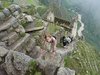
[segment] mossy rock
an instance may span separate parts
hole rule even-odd
[[[29,66],[28,70],[25,75],[41,75],[41,72],[38,71],[37,66],[37,62],[33,60],[29,62]]]
[[[35,27],[39,27],[43,26],[43,23],[41,19],[35,19]]]

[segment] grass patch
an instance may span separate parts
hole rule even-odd
[[[51,23],[48,25],[47,32],[50,32],[48,33],[53,34],[57,31],[61,29],[61,27],[56,24]]]
[[[76,75],[99,75],[100,74],[99,71],[97,71],[100,69],[99,61],[97,57],[98,57],[98,55],[95,51],[95,50],[91,45],[84,41],[79,41],[77,45],[77,50],[76,50],[72,53],[73,54],[65,58],[65,66],[75,70],[76,71]],[[98,67],[98,70],[97,69]]]
[[[41,19],[35,19],[35,27],[39,27],[43,26],[43,23]]]
[[[11,1],[9,1],[1,0],[2,4],[3,4],[3,8],[7,8],[11,3]]]
[[[37,65],[36,61],[33,60],[29,62],[29,68],[26,74],[24,75],[41,75],[41,71],[40,73],[37,69]]]

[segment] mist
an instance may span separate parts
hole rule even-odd
[[[89,13],[92,13],[94,19],[96,23],[95,26],[98,27],[99,26],[100,28],[100,25],[97,24],[100,24],[100,15],[99,17],[100,13],[100,0],[73,0],[73,3],[81,6],[82,10]]]
[[[72,0],[72,6],[75,5],[73,6],[78,6],[79,10],[78,8],[79,13],[83,15],[84,19],[83,20],[85,23],[85,29],[86,27],[85,34],[86,38],[90,40],[88,41],[92,41],[98,48],[99,50],[100,48],[100,40],[99,42],[100,36],[100,0]]]
[[[61,5],[67,8],[67,9],[71,9],[76,11],[77,12],[82,15],[82,21],[84,22],[85,26],[84,34],[87,41],[91,43],[95,46],[96,46],[99,51],[100,47],[100,40],[99,42],[100,36],[100,15],[99,17],[100,13],[100,0],[58,0],[60,3],[61,1],[60,5],[63,4]]]

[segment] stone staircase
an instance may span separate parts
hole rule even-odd
[[[0,24],[0,31],[3,31],[8,29],[11,25],[11,23],[10,22],[15,18],[13,17],[11,18],[4,23],[2,24]]]
[[[30,34],[25,34],[25,36],[24,37],[20,37],[19,40],[17,40],[14,44],[9,47],[11,50],[16,50],[17,51],[23,48],[20,47],[23,47],[27,42],[29,40]]]
[[[6,45],[5,47],[7,48],[5,49],[17,51],[21,52],[26,53],[27,50],[28,52],[32,50],[35,46],[35,41],[33,37],[31,37],[31,35],[27,33],[25,33],[25,30],[23,26],[19,24],[16,18],[12,15],[6,16],[5,14],[6,18],[5,16],[5,21],[2,21],[4,22],[0,24],[0,45],[2,45],[2,43]]]
[[[37,63],[38,62],[40,61],[40,68],[42,65],[42,69],[44,70],[45,75],[49,75],[47,74],[50,73],[50,75],[55,75],[56,70],[57,68],[61,69],[59,68],[64,65],[63,60],[64,55],[67,55],[68,52],[71,52],[69,51],[62,51],[62,49],[58,50],[54,58],[53,59],[52,53],[50,53],[46,51],[46,53],[44,50],[44,54],[45,53],[43,57],[40,57],[42,53],[40,52],[42,52],[40,47],[38,46],[36,46],[36,42],[34,38],[33,38],[31,34],[25,32],[25,30],[23,26],[19,24],[16,18],[11,15],[9,16],[4,15],[9,19],[6,19],[5,22],[4,20],[2,24],[0,24],[0,44],[3,44],[1,43],[5,44],[5,46],[1,45],[7,49],[8,55],[6,57],[6,65],[5,65],[7,68],[7,70],[12,67],[16,65],[14,64],[13,66],[13,62],[15,62],[19,64],[20,58],[22,59],[23,59],[25,63],[26,63],[25,59],[30,60],[29,59],[29,58],[26,58],[26,56],[24,60],[23,58],[22,58],[23,54],[27,54],[28,56],[28,57],[30,56],[35,59],[37,59]],[[43,29],[43,27],[41,27],[34,29],[32,27],[31,31],[35,31]],[[21,68],[20,64],[17,68],[18,68],[17,72],[13,74],[12,75],[16,75],[14,74],[18,75],[17,73],[19,69],[20,66]],[[10,56],[12,57],[10,61],[8,60]],[[13,70],[9,71],[8,71],[9,75],[11,75],[9,72],[12,72]],[[67,74],[70,75],[75,75],[75,71],[73,74]],[[10,8],[10,12],[12,10],[12,11],[16,9],[11,9]],[[25,68],[22,66],[24,69],[21,69],[22,71],[27,68]],[[15,60],[16,61],[12,61],[13,57]],[[9,66],[9,62],[11,62],[10,67]],[[61,71],[66,71],[65,67],[64,69],[63,67],[64,70]],[[49,24],[47,22],[45,26]],[[60,74],[56,74],[59,75],[62,73],[60,71]],[[73,48],[72,46],[74,45],[70,46]],[[46,29],[45,27],[44,30]],[[19,53],[22,52],[21,54]],[[44,59],[42,58],[45,58],[46,59]],[[43,61],[42,63],[41,60]],[[25,74],[20,74],[23,75]],[[3,50],[2,48],[1,50]],[[8,51],[9,49],[9,53]],[[17,58],[18,56],[19,58]],[[44,67],[43,65],[44,63]],[[73,72],[72,70],[71,72]],[[38,60],[39,58],[39,61]]]

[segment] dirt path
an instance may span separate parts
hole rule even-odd
[[[76,42],[74,41],[68,45],[67,48],[57,48],[57,51],[55,51],[63,57],[67,56],[69,54],[74,50]]]

